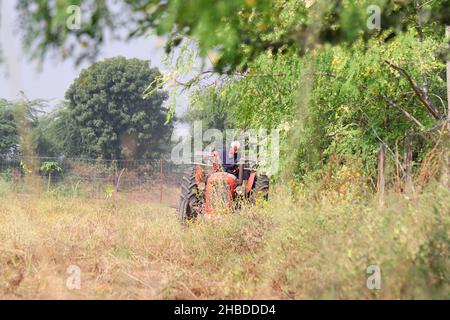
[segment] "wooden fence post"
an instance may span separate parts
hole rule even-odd
[[[381,146],[377,156],[377,190],[380,207],[384,205],[385,183],[385,147],[382,143]]]

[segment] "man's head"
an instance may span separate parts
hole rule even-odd
[[[229,152],[229,156],[231,156],[235,154],[239,151],[241,146],[239,141],[234,141],[232,142],[231,143]]]

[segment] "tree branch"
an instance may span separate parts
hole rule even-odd
[[[397,109],[403,113],[406,117],[417,125],[422,129],[426,127],[421,123],[413,116],[408,112],[399,106],[394,102],[386,98],[385,99],[391,107],[393,107]]]
[[[388,60],[385,60],[385,63],[389,65],[392,68],[397,71],[401,74],[407,79],[419,100],[426,108],[431,115],[437,120],[439,120],[442,118],[438,111],[436,111],[434,107],[427,101],[425,94],[423,91],[406,71],[402,68],[393,64],[393,63]]]

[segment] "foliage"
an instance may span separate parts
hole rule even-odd
[[[106,29],[115,27],[114,21],[118,21],[119,13],[114,13],[105,0],[97,1],[69,0],[47,1],[35,0],[37,1],[17,0],[17,7],[20,15],[20,29],[23,33],[23,40],[25,49],[31,54],[32,58],[43,58],[48,51],[55,50],[63,57],[76,56],[78,63],[86,59],[93,59],[99,52],[99,47],[104,41]],[[72,5],[81,6],[82,13],[89,13],[84,19],[80,29],[74,30],[70,30],[67,26],[68,20],[74,12],[69,10]]]
[[[368,197],[358,192],[335,196],[322,194],[317,198],[317,202],[311,201],[308,195],[285,208],[280,204],[285,201],[280,197],[268,211],[274,216],[282,211],[284,218],[279,222],[280,228],[270,243],[268,252],[275,256],[266,269],[266,275],[273,271],[273,283],[290,298],[314,297],[338,299],[348,298],[397,299],[444,298],[449,288],[449,245],[448,236],[443,231],[449,228],[447,190],[434,184],[414,200],[400,195],[389,195],[386,206],[380,208]],[[371,265],[378,265],[381,270],[381,290],[368,290],[366,286],[367,274],[366,269]],[[437,220],[442,224],[439,228]],[[302,212],[297,211],[300,206]]]
[[[62,171],[62,169],[59,164],[58,162],[52,161],[46,161],[41,164],[40,171],[49,175],[53,173],[60,172]]]
[[[48,175],[47,192],[50,191],[51,180],[52,174],[62,172],[62,168],[60,166],[58,162],[52,161],[46,161],[42,163],[40,167],[40,171]]]
[[[419,83],[426,81],[430,93],[430,99],[443,118],[445,114],[445,96],[444,65],[439,56],[442,42],[436,41],[431,36],[422,41],[415,30],[411,30],[386,43],[387,33],[366,42],[358,41],[351,46],[325,46],[300,57],[295,54],[274,55],[269,51],[255,59],[244,76],[235,77],[212,88],[197,90],[194,101],[201,101],[214,93],[220,100],[210,100],[208,107],[201,103],[195,104],[193,113],[210,120],[221,113],[216,109],[226,110],[227,121],[240,128],[279,128],[282,134],[283,152],[282,159],[287,159],[286,153],[294,153],[296,161],[284,163],[284,166],[296,166],[296,172],[301,176],[325,168],[325,164],[336,156],[346,159],[359,159],[362,172],[370,177],[375,174],[376,153],[381,143],[388,147],[388,156],[392,157],[396,147],[402,148],[404,135],[409,131],[425,132],[437,123],[412,90],[408,80],[387,64],[386,59],[405,69],[411,77]],[[419,140],[417,144],[418,158],[429,146]],[[309,94],[301,91],[309,82],[312,88]],[[288,138],[293,135],[297,137],[294,143]],[[404,112],[415,118],[415,122],[406,116]]]
[[[9,103],[4,100],[0,100],[0,155],[5,156],[12,155],[17,153],[18,145],[18,140],[13,111]]]
[[[82,152],[82,143],[80,129],[71,113],[67,102],[65,102],[49,113],[42,115],[39,119],[39,123],[36,130],[41,136],[40,143],[38,147],[39,153],[40,154],[47,157],[57,157],[62,155],[78,157],[83,155]]]
[[[187,110],[187,111],[180,120],[190,123],[197,121],[202,121],[202,127],[206,129],[214,128],[219,130],[223,130],[235,127],[235,123],[233,122],[233,118],[229,113],[233,110],[229,106],[226,100],[221,97],[221,88],[213,86],[201,91],[201,94],[191,96],[190,105],[194,107]]]
[[[82,71],[80,75],[69,88],[66,95],[68,101],[67,110],[61,111],[55,115],[60,122],[52,129],[56,132],[61,131],[67,123],[71,126],[64,136],[66,140],[78,139],[76,133],[79,132],[81,140],[76,154],[96,158],[110,159],[155,157],[167,150],[172,124],[165,124],[166,110],[163,103],[166,98],[165,92],[159,90],[150,97],[145,99],[142,95],[147,85],[160,75],[158,70],[149,67],[149,62],[136,59],[126,59],[122,57],[116,57],[99,62]],[[72,146],[79,141],[71,141]]]
[[[78,79],[76,79],[67,92],[67,101],[46,115],[41,111],[46,105],[46,101],[38,100],[7,101],[0,99],[0,156],[4,157],[33,156],[55,157],[63,155],[70,156],[101,157],[105,159],[156,157],[167,151],[172,124],[165,124],[167,110],[163,105],[167,95],[164,91],[157,89],[152,96],[144,98],[143,93],[149,83],[160,76],[159,70],[148,67],[150,62],[116,57],[93,65],[88,69],[83,71]]]
[[[168,53],[180,44],[184,35],[198,40],[203,57],[211,50],[219,50],[219,55],[214,64],[216,71],[229,72],[243,68],[261,54],[269,50],[275,54],[279,52],[283,53],[289,48],[297,48],[302,54],[317,43],[350,43],[361,36],[367,39],[378,31],[368,29],[366,23],[369,16],[367,10],[370,5],[379,5],[381,13],[381,31],[389,31],[392,37],[401,33],[414,17],[415,11],[415,0],[400,1],[382,0],[345,0],[339,1],[317,0],[267,0],[263,1],[247,0],[216,0],[212,6],[208,0],[194,1],[172,0],[168,1],[152,0],[128,0],[121,3],[111,4],[106,1],[74,0],[44,1],[19,0],[17,5],[21,14],[21,25],[24,32],[24,39],[29,51],[41,58],[53,49],[65,56],[75,55],[78,60],[95,57],[104,41],[106,34],[111,33],[118,37],[123,36],[123,28],[128,31],[128,38],[143,36],[154,30],[159,35],[168,35],[167,48]],[[437,0],[420,5],[425,17],[431,23],[429,27],[434,28],[438,25],[449,24],[450,6],[448,0]],[[67,8],[71,5],[78,5],[83,13],[83,22],[81,28],[76,30],[69,30],[66,26],[69,15]]]
[[[31,100],[24,99],[21,101],[8,101],[0,98],[0,158],[12,158],[26,154],[29,148],[34,153],[46,155],[45,139],[45,133],[39,129],[41,109],[45,107],[46,102],[42,100]]]

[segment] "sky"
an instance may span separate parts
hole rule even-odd
[[[48,57],[40,69],[37,63],[32,61],[24,54],[17,28],[18,14],[15,9],[16,1],[6,0],[0,0],[1,14],[0,37],[3,61],[0,65],[0,98],[15,100],[21,97],[21,90],[28,99],[44,99],[49,101],[50,106],[55,106],[62,100],[67,89],[83,68],[88,67],[86,62],[79,67],[76,67],[74,61],[69,59],[64,61]],[[151,61],[151,66],[159,68],[163,73],[165,69],[164,61],[165,55],[162,40],[154,35],[147,38],[137,39],[127,42],[120,42],[107,39],[97,60],[121,55],[130,58],[137,58]],[[177,99],[177,114],[183,113],[187,106],[187,98]]]

